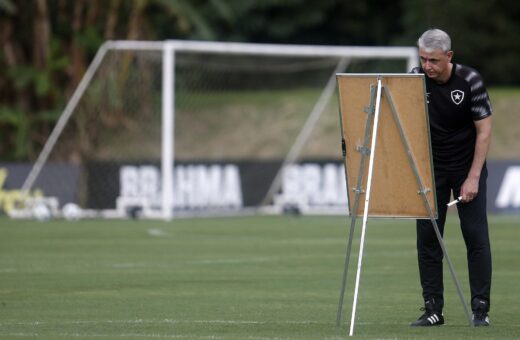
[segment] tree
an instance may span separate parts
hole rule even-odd
[[[104,0],[39,0],[14,2],[10,0],[0,0],[0,40],[3,52],[0,56],[0,159],[22,160],[35,157],[48,136],[63,107],[82,77],[90,61],[105,39],[163,39],[161,28],[156,25],[156,21],[168,23],[170,37],[201,38],[214,39],[215,35],[208,20],[199,13],[196,2],[185,0],[137,0],[131,1],[113,0],[108,3]],[[224,1],[215,0],[203,3],[206,8],[211,8],[224,16],[228,13]]]
[[[399,41],[415,42],[421,33],[432,26],[445,30],[452,37],[452,47],[455,52],[454,61],[467,64],[479,70],[488,84],[518,84],[520,73],[520,66],[516,60],[520,52],[520,45],[517,38],[520,33],[520,27],[517,20],[520,15],[520,3],[504,0],[482,0],[478,1],[464,0],[427,0],[423,1],[405,0],[406,13],[403,17],[403,24],[406,33]]]
[[[24,1],[0,0],[0,39],[2,50],[0,57],[0,160],[25,160],[34,158],[100,45],[107,39],[132,39],[149,40],[186,39],[283,43],[349,45],[414,45],[420,33],[430,27],[443,28],[452,36],[455,60],[477,68],[483,75],[488,85],[517,84],[520,77],[520,65],[517,61],[520,46],[517,42],[520,30],[517,19],[520,15],[520,3],[506,0],[400,0],[392,2],[383,2],[376,0],[261,0],[74,0],[32,0]]]

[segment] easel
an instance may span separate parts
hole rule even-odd
[[[399,133],[399,137],[405,152],[417,186],[417,192],[421,198],[427,213],[423,218],[429,218],[431,221],[451,274],[470,326],[474,326],[459,283],[436,222],[436,217],[428,199],[427,195],[432,189],[425,186],[423,178],[422,178],[406,133],[401,123],[401,119],[395,105],[390,89],[383,82],[384,75],[377,75],[377,86],[370,85],[370,100],[369,107],[364,109],[367,114],[362,145],[356,147],[356,151],[360,153],[359,171],[357,176],[356,185],[353,189],[354,199],[350,210],[351,222],[346,252],[345,261],[337,313],[336,326],[340,326],[342,318],[344,296],[355,225],[360,205],[361,195],[365,193],[362,228],[352,309],[349,335],[353,336],[362,263],[365,238],[365,233],[369,213],[374,167],[374,161],[376,152],[379,119],[382,99],[386,99]],[[369,158],[366,193],[362,188],[364,178],[366,158],[369,154]],[[346,163],[347,152],[342,121],[342,138],[343,154]],[[340,120],[344,119],[340,111]],[[347,191],[349,189],[347,175]],[[424,86],[424,78],[421,82]],[[372,141],[369,143],[370,135]]]

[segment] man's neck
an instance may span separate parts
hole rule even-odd
[[[448,66],[445,73],[438,79],[437,83],[442,84],[446,83],[450,79],[453,69],[454,65],[450,62],[448,65]]]

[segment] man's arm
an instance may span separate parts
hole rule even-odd
[[[479,181],[481,173],[491,141],[492,117],[490,116],[474,122],[476,129],[477,136],[476,137],[475,151],[473,161],[467,177],[461,188],[461,192],[460,194],[462,197],[461,201],[468,202],[474,199],[478,192]]]

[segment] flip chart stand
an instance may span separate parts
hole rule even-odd
[[[354,329],[358,295],[359,290],[366,229],[368,218],[372,180],[374,168],[378,126],[382,97],[387,99],[394,120],[399,131],[400,138],[405,150],[411,167],[417,183],[418,193],[424,203],[436,235],[446,260],[459,297],[464,309],[469,325],[473,327],[472,319],[460,285],[437,224],[434,213],[429,203],[426,195],[431,189],[424,186],[405,132],[403,128],[389,89],[387,86],[382,85],[382,76],[378,76],[376,90],[372,85],[370,91],[370,99],[365,128],[363,145],[357,147],[357,151],[361,153],[361,158],[356,186],[354,190],[355,196],[351,213],[351,221],[346,253],[338,306],[336,324],[338,328],[341,324],[344,298],[346,287],[348,269],[349,265],[355,226],[362,194],[365,194],[363,219],[359,252],[353,300],[349,336],[353,335]],[[366,160],[369,154],[369,159],[366,191],[363,191],[362,186]],[[371,135],[371,144],[368,143]],[[345,155],[345,148],[342,153]],[[343,140],[343,149],[345,145]]]

